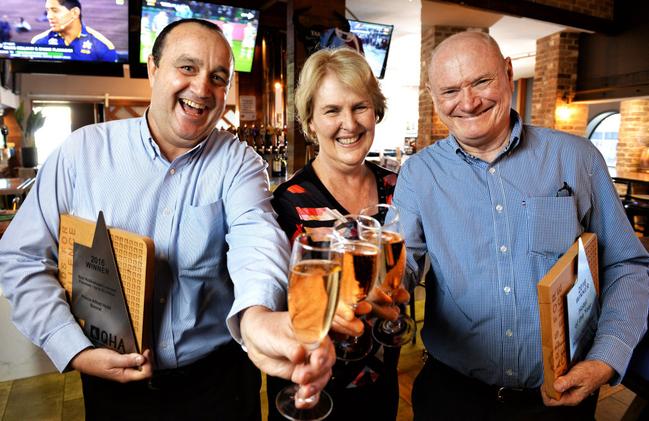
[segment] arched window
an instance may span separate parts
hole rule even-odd
[[[588,137],[602,154],[609,168],[616,168],[617,153],[618,133],[620,125],[620,113],[613,111],[609,111],[596,115],[589,123],[587,129]]]

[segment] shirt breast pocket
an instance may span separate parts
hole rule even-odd
[[[195,276],[214,275],[215,266],[224,263],[222,258],[225,254],[225,223],[223,201],[220,200],[211,204],[199,206],[187,206],[184,212],[183,219],[180,224],[179,229],[178,257],[180,270],[186,274],[191,274]]]
[[[528,198],[525,205],[527,220],[529,248],[530,253],[553,259],[557,259],[566,252],[576,239],[584,230],[579,221],[577,207],[574,195],[564,197],[536,197]]]

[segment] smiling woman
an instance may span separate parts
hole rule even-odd
[[[312,163],[313,169],[324,185],[342,206],[350,212],[354,213],[365,207],[376,203],[377,198],[374,175],[365,162],[365,158],[373,143],[376,123],[382,120],[386,107],[386,100],[380,89],[377,81],[364,57],[352,50],[344,48],[335,50],[321,50],[312,55],[305,64],[301,73],[295,101],[299,119],[306,136],[319,144],[319,154]]]
[[[352,50],[344,49],[320,50],[309,57],[301,71],[295,102],[302,128],[307,137],[319,144],[319,152],[316,158],[274,191],[273,206],[278,215],[278,222],[291,240],[301,233],[313,234],[332,226],[342,215],[359,213],[363,208],[380,203],[390,203],[396,180],[396,174],[365,160],[374,140],[375,126],[385,116],[386,100],[370,67],[363,56]],[[334,401],[334,408],[329,420],[366,419],[395,419],[398,403],[397,366],[400,348],[383,349],[383,360],[375,356],[380,346],[375,345],[369,355],[359,360],[335,365],[333,377],[326,389]],[[363,323],[353,315],[353,310],[346,307],[348,314],[347,319],[337,314],[331,329],[341,334],[361,335],[364,331]],[[274,407],[275,396],[282,386],[280,379],[268,377],[269,420],[281,419]],[[357,306],[357,315],[363,314],[359,310],[363,304],[368,313],[370,306],[365,302]],[[377,314],[382,309],[381,305],[372,303]],[[364,340],[372,341],[369,328]],[[371,405],[358,405],[369,400],[375,403]],[[373,215],[380,220],[385,215]]]

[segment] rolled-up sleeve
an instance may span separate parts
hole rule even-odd
[[[227,326],[234,339],[241,343],[239,316],[242,311],[251,306],[263,306],[274,311],[286,311],[287,278],[289,251],[288,240],[276,221],[276,216],[272,208],[267,172],[261,159],[251,148],[246,148],[241,161],[233,167],[228,182],[229,186],[224,198],[228,231],[226,238],[229,249],[227,253],[227,263],[230,276],[234,284],[235,300],[227,318]]]

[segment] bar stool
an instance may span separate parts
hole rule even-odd
[[[623,205],[625,209],[627,217],[635,230],[641,233],[645,236],[649,235],[649,224],[648,220],[649,216],[649,196],[641,195],[627,195],[623,200]],[[636,216],[639,219],[636,221]]]
[[[640,232],[645,236],[649,234],[648,217],[649,219],[649,195],[635,194],[633,192],[633,182],[626,180],[614,180],[615,184],[623,186],[622,188],[618,188],[619,196],[625,210],[627,217],[635,231]],[[638,223],[636,223],[636,217],[638,217]]]

